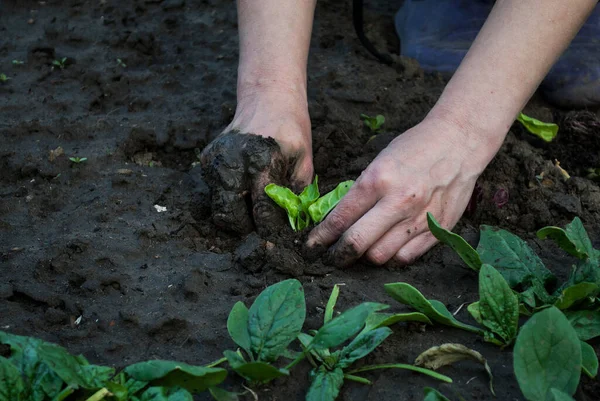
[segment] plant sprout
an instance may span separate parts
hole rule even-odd
[[[11,79],[12,78],[7,77],[4,73],[0,73],[0,82],[4,83]]]
[[[125,68],[128,66],[121,60],[123,59],[117,58],[116,60],[118,65],[121,67]]]
[[[74,163],[76,164],[80,164],[86,161],[88,159],[85,157],[70,157],[69,160]]]
[[[385,117],[382,115],[378,115],[374,117],[371,117],[365,114],[361,114],[360,117],[364,122],[364,123],[371,131],[371,132],[375,133],[379,132],[382,126],[385,122]]]
[[[59,60],[53,60],[52,63],[52,68],[50,69],[54,70],[55,67],[59,67],[62,71],[66,66],[67,57],[64,57]]]

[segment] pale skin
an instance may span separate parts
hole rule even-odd
[[[440,98],[424,120],[392,141],[362,173],[350,191],[325,220],[310,232],[307,245],[330,247],[331,257],[341,265],[346,265],[363,256],[378,265],[394,259],[401,263],[410,263],[431,248],[436,241],[427,228],[426,213],[431,212],[445,228],[452,228],[463,214],[477,179],[498,151],[515,117],[527,102],[553,64],[565,49],[597,4],[597,0],[497,0],[492,12],[459,68],[447,85]],[[238,73],[238,104],[235,116],[228,128],[274,138],[285,156],[294,161],[292,180],[297,186],[307,185],[313,177],[311,130],[307,104],[307,63],[315,0],[238,0],[240,39],[240,57]]]

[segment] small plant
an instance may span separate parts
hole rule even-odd
[[[374,117],[371,117],[365,114],[360,114],[360,118],[363,120],[365,125],[374,133],[378,133],[385,122],[385,117],[382,115],[378,115]]]
[[[70,157],[69,160],[75,164],[80,164],[86,161],[88,159],[85,157]]]
[[[351,180],[342,182],[332,191],[321,197],[320,196],[318,185],[318,176],[315,176],[314,182],[305,188],[300,195],[296,195],[288,188],[274,184],[270,184],[265,187],[266,194],[278,205],[286,210],[291,227],[295,231],[299,231],[308,227],[312,222],[317,223],[321,222],[326,216],[339,202],[349,190],[354,181]]]
[[[3,73],[0,73],[0,82],[5,83],[9,80],[12,79],[10,78]]]
[[[54,70],[56,66],[62,70],[66,67],[67,57],[63,57],[63,58],[55,60],[52,61],[52,65],[51,70]]]
[[[24,63],[24,61],[14,59],[13,61],[12,59],[12,64],[15,65],[23,65]]]
[[[237,302],[230,312],[227,323],[227,329],[233,341],[245,352],[245,356],[241,351],[223,351],[229,364],[234,371],[254,385],[268,382],[278,377],[289,375],[289,368],[278,368],[271,364],[281,356],[288,353],[287,347],[300,334],[306,315],[306,308],[303,289],[301,283],[293,278],[273,285],[261,292],[249,309],[241,302]]]
[[[407,364],[400,364],[396,363],[364,366],[356,369],[349,369],[351,365],[373,352],[393,331],[384,325],[396,322],[385,317],[374,317],[376,312],[388,308],[387,305],[369,302],[363,303],[333,318],[334,310],[339,293],[339,287],[335,285],[326,307],[323,326],[311,335],[303,333],[298,336],[307,357],[313,368],[310,375],[311,385],[306,396],[306,401],[332,401],[336,399],[345,380],[349,380],[364,384],[372,384],[369,380],[355,374],[380,369],[400,368],[418,372],[448,383],[453,382],[450,378],[427,369]],[[340,349],[333,351],[332,349],[340,346],[352,338],[351,342]]]
[[[123,59],[117,58],[116,60],[118,65],[123,68],[125,68],[128,66],[121,60]]]
[[[528,116],[522,113],[520,113],[516,119],[526,128],[526,130],[542,139],[547,142],[551,142],[555,138],[557,134],[559,129],[558,125],[551,123],[546,123],[536,119]]]

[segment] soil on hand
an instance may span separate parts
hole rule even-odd
[[[304,282],[309,316],[305,328],[314,328],[320,323],[328,295],[335,283],[341,283],[340,310],[364,301],[388,302],[397,310],[405,310],[384,294],[383,283],[405,281],[446,304],[451,312],[478,299],[476,274],[466,268],[448,247],[438,246],[411,267],[374,267],[362,261],[347,269],[335,269],[302,249],[302,239],[283,224],[275,232],[242,236],[213,224],[209,189],[199,173],[199,153],[230,121],[234,113],[238,42],[235,6],[226,0],[47,1],[3,1],[0,6],[0,71],[11,79],[0,85],[0,329],[56,342],[96,363],[118,366],[154,358],[180,360],[195,365],[221,358],[223,349],[235,349],[226,330],[227,313],[236,301],[250,302],[267,285],[293,276]],[[352,28],[350,1],[319,1],[309,63],[309,105],[312,121],[315,169],[324,192],[343,180],[356,178],[387,143],[423,118],[439,96],[446,82],[440,77],[423,73],[413,61],[395,56],[395,66],[379,64],[359,43]],[[536,241],[533,232],[544,225],[562,225],[579,215],[595,240],[600,238],[600,186],[586,178],[588,168],[598,167],[598,111],[556,110],[537,98],[524,112],[562,126],[555,143],[545,145],[515,124],[498,155],[481,178],[481,198],[476,209],[462,219],[456,231],[476,243],[478,224],[496,225],[524,236],[558,276],[566,276],[572,261],[549,242]],[[478,364],[463,362],[440,370],[454,379],[453,385],[442,385],[425,376],[399,370],[367,374],[373,385],[345,384],[340,400],[421,400],[424,386],[435,386],[452,399],[483,400],[523,400],[512,372],[512,352],[483,342],[473,334],[445,327],[397,324],[393,335],[365,361],[369,363],[412,362],[426,348],[453,341],[482,352],[493,370],[497,399],[490,394],[486,373]],[[398,45],[391,26],[395,6],[368,4],[366,32],[381,51],[395,53]],[[308,383],[308,369],[303,365],[290,378],[258,390],[261,400],[303,399]],[[361,113],[386,115],[383,131],[373,138],[359,117]],[[598,399],[598,385],[584,378],[580,399]],[[493,197],[500,189],[508,192],[508,202],[498,208]],[[472,323],[465,306],[455,316]],[[232,389],[243,389],[236,377],[229,382]],[[566,181],[554,159],[572,176]],[[84,157],[88,160],[75,164],[68,157]],[[51,64],[66,57],[63,69]]]

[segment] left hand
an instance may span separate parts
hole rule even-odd
[[[434,245],[436,241],[428,229],[426,213],[431,212],[443,227],[451,229],[457,222],[466,208],[477,179],[491,158],[480,155],[494,155],[499,147],[470,136],[459,127],[430,117],[392,141],[363,172],[348,193],[326,219],[309,234],[307,245],[311,247],[333,245],[329,255],[336,265],[345,266],[364,255],[375,264],[383,264],[393,258],[404,264],[411,263]]]

